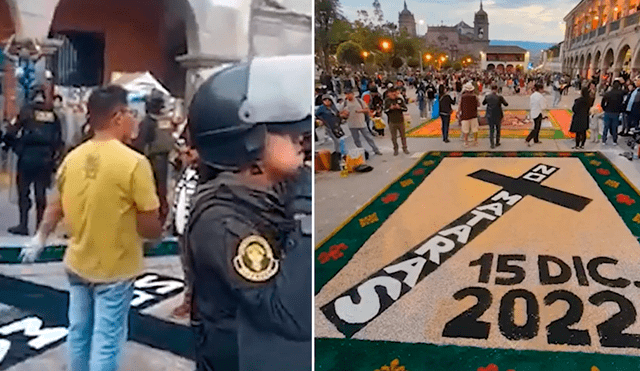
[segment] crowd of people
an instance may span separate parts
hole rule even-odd
[[[408,103],[416,103],[421,120],[441,118],[442,140],[448,144],[451,121],[454,112],[462,133],[464,147],[478,145],[478,133],[480,124],[487,124],[489,128],[489,140],[491,149],[500,146],[501,123],[504,116],[503,107],[509,106],[505,96],[521,95],[529,97],[529,119],[533,125],[525,141],[528,146],[540,142],[539,134],[549,108],[556,108],[572,87],[580,93],[580,97],[573,103],[573,116],[570,131],[576,135],[575,149],[583,149],[587,131],[591,129],[591,137],[595,143],[602,134],[602,142],[606,144],[610,133],[613,145],[617,145],[618,135],[627,136],[637,127],[640,114],[638,87],[627,72],[614,79],[613,73],[605,74],[595,73],[589,80],[579,75],[572,79],[567,75],[533,70],[526,73],[515,71],[509,72],[465,70],[457,72],[430,72],[423,74],[415,73],[393,76],[384,72],[369,76],[356,74],[339,76],[322,73],[319,78],[319,85],[316,89],[316,126],[325,128],[328,138],[334,143],[334,152],[345,152],[341,139],[344,135],[340,128],[341,123],[347,123],[356,147],[363,148],[359,138],[363,135],[376,155],[380,153],[372,137],[384,135],[384,126],[389,128],[395,156],[399,153],[397,139],[399,135],[405,153],[409,153],[406,143],[405,124]],[[415,94],[415,101],[408,99],[407,92],[409,86]],[[480,117],[477,110],[485,106],[485,117]],[[546,95],[547,90],[553,97],[549,106]],[[597,96],[602,96],[602,101],[597,101]]]

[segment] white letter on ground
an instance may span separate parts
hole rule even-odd
[[[440,263],[439,253],[444,253],[450,251],[455,247],[455,243],[449,239],[442,236],[436,235],[430,239],[422,246],[414,252],[419,255],[424,255],[428,250],[430,253],[429,260],[437,264],[441,264]]]
[[[407,273],[407,274],[403,281],[404,283],[413,288],[417,282],[420,273],[427,260],[421,257],[416,257],[383,269],[389,274],[394,273],[399,271],[403,271]]]
[[[476,215],[471,219],[466,223],[466,224],[473,227],[474,226],[483,219],[494,220],[496,219],[496,217],[492,215],[479,211],[475,210],[471,210],[471,214]]]
[[[479,207],[476,208],[476,210],[487,211],[493,211],[496,216],[502,216],[503,212],[503,210],[502,203],[497,202],[499,203],[495,203]]]
[[[393,300],[397,300],[400,294],[402,286],[400,282],[392,277],[384,276],[380,276],[367,281],[356,289],[361,298],[361,302],[355,305],[349,296],[342,297],[336,300],[334,304],[336,315],[345,322],[355,324],[365,323],[375,317],[378,313],[380,309],[380,299],[375,289],[376,286],[382,286],[386,288],[387,293]]]
[[[494,201],[498,201],[502,200],[507,202],[506,203],[510,206],[512,206],[520,200],[522,199],[522,195],[516,195],[510,196],[508,192],[506,191],[502,191],[496,195],[491,199]]]
[[[471,227],[467,225],[460,225],[450,229],[439,232],[440,235],[447,236],[454,234],[457,236],[457,240],[459,243],[466,244],[468,240],[470,232],[471,232]]]

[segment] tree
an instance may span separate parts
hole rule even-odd
[[[377,52],[373,54],[374,56],[374,63],[381,68],[385,68],[389,66],[391,57],[391,55],[387,53],[383,53]]]
[[[341,13],[339,0],[315,0],[315,42],[317,51],[321,54],[321,59],[323,62],[323,69],[328,72],[329,66],[329,61],[330,49],[332,45],[331,36],[331,31],[336,20],[345,20]]]
[[[383,10],[382,12],[381,5],[379,1],[380,0],[374,0],[373,4],[374,12],[373,10],[374,18],[374,19],[377,25],[381,25],[384,21]]]
[[[337,51],[337,55],[338,61],[344,63],[348,64],[352,66],[356,66],[360,65],[363,61],[362,53],[363,51],[362,47],[358,44],[352,41],[346,41],[339,45]]]
[[[400,57],[396,56],[391,58],[391,67],[395,69],[398,69],[402,67],[404,63],[402,59]]]
[[[407,60],[407,64],[409,67],[416,68],[420,66],[420,60],[416,57],[412,57]]]

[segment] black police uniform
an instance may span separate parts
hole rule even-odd
[[[10,232],[20,234],[28,234],[28,212],[31,207],[30,192],[30,186],[34,183],[37,217],[37,224],[40,225],[46,205],[46,189],[50,186],[52,175],[55,170],[56,163],[63,147],[61,123],[59,119],[52,109],[43,109],[40,104],[33,103],[24,107],[19,114],[18,123],[15,127],[11,127],[8,134],[12,139],[12,146],[18,156],[17,177],[19,200],[20,224],[14,228],[10,228]]]
[[[312,171],[310,167],[304,166],[295,182],[291,183],[288,192],[287,212],[296,222],[294,231],[289,236],[289,240],[292,241],[299,253],[309,262],[313,260],[312,255],[313,251],[312,242]],[[280,339],[284,348],[296,349],[295,357],[299,360],[300,370],[311,370],[312,351],[311,346],[311,331],[309,339],[305,341],[295,341],[287,339]],[[312,323],[312,286],[307,285],[308,291],[300,294],[300,317],[299,321],[302,323]],[[304,267],[311,272],[311,265]],[[306,312],[302,309],[309,308]],[[308,363],[304,363],[305,359]]]
[[[157,191],[160,201],[160,209],[161,219],[164,220],[168,212],[167,191],[169,155],[174,146],[175,141],[171,134],[171,128],[160,128],[160,123],[156,118],[148,113],[139,124],[139,134],[133,143],[133,147],[139,152],[147,156],[152,166]]]
[[[292,216],[285,208],[285,194],[273,188],[250,187],[240,181],[234,172],[222,172],[215,179],[204,184],[198,190],[189,224],[187,243],[194,275],[193,304],[201,323],[197,338],[197,370],[208,371],[216,369],[225,370],[259,371],[288,369],[293,370],[311,370],[311,247],[297,242],[295,236],[296,224]],[[238,366],[232,364],[234,330],[237,331]]]

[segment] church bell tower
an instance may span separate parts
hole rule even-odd
[[[489,41],[489,28],[488,15],[483,9],[482,0],[480,3],[480,7],[479,11],[475,13],[474,22],[474,30],[475,38],[480,41]]]

